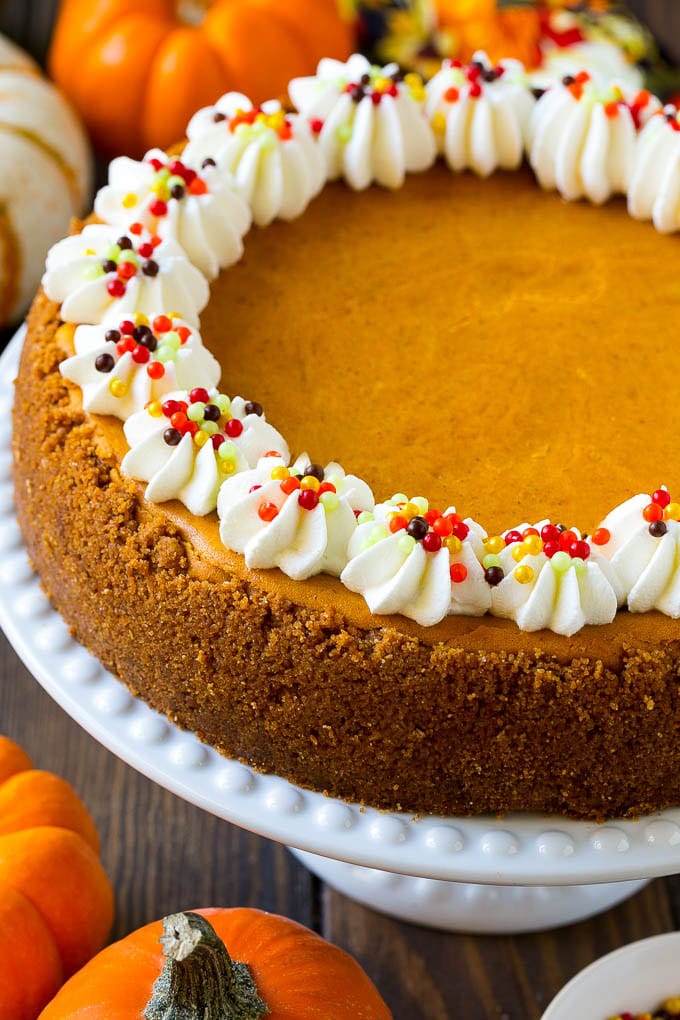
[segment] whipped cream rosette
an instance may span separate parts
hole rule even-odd
[[[191,262],[209,279],[216,277],[219,271],[239,260],[243,252],[242,238],[252,224],[250,210],[243,198],[235,191],[229,176],[217,169],[214,160],[204,159],[196,170],[182,159],[171,157],[161,150],[155,149],[147,153],[141,162],[123,156],[113,160],[109,167],[109,183],[98,192],[95,201],[95,213],[106,223],[125,229],[132,222],[140,223],[151,234],[178,242]]]
[[[121,463],[122,474],[148,483],[145,494],[150,501],[159,503],[178,498],[194,515],[203,516],[216,508],[219,488],[226,479],[239,472],[247,472],[266,452],[275,449],[286,461],[289,455],[285,440],[266,420],[261,405],[198,387],[189,392],[182,391],[168,395],[162,403],[155,401],[126,421],[124,430],[130,449]]]
[[[309,119],[326,162],[328,179],[343,177],[354,189],[364,189],[374,181],[388,188],[400,188],[407,172],[420,172],[431,166],[436,156],[435,140],[425,112],[426,92],[418,74],[403,75],[395,63],[382,68],[371,65],[363,56],[354,54],[346,63],[326,58],[320,62],[315,76],[294,79],[289,85],[289,94],[294,104],[303,116]]]
[[[188,144],[183,153],[183,160],[191,166],[203,166],[207,160],[214,160],[219,172],[229,172],[233,187],[250,207],[255,224],[265,226],[276,218],[290,220],[300,215],[326,182],[323,160],[308,122],[295,114],[287,114],[278,101],[269,101],[256,108],[247,97],[239,93],[226,93],[214,106],[201,109],[192,118],[187,128]]]
[[[356,513],[374,506],[373,494],[364,481],[344,472],[340,465],[331,462],[325,469],[303,455],[288,469],[286,457],[270,455],[262,458],[254,469],[227,480],[221,488],[218,501],[221,540],[226,547],[243,554],[248,568],[279,568],[292,579],[302,580],[320,572],[339,576],[347,560],[348,543],[356,529]]]
[[[136,315],[134,319],[115,317],[96,325],[81,325],[76,328],[73,339],[75,354],[59,364],[61,375],[81,387],[84,410],[109,415],[125,420],[135,413],[143,410],[149,402],[157,401],[175,390],[191,390],[203,383],[210,391],[218,385],[221,372],[219,363],[203,344],[199,332],[177,317],[163,313],[149,320],[143,315]]]
[[[436,137],[439,152],[443,153],[450,168],[457,172],[470,169],[484,178],[497,169],[516,169],[523,160],[528,126],[535,100],[528,84],[523,65],[517,61],[505,60],[493,66],[485,53],[475,54],[471,64],[465,66],[458,60],[445,60],[442,68],[426,85],[426,110]]]
[[[378,614],[401,613],[423,626],[432,626],[449,614],[483,615],[491,605],[490,584],[479,561],[485,532],[470,519],[464,520],[451,508],[442,514],[421,497],[408,498],[403,494],[398,494],[389,501],[378,505],[373,512],[359,516],[359,525],[349,544],[349,561],[341,576],[342,583],[351,590],[363,595],[371,612]]]
[[[680,504],[672,502],[668,490],[661,488],[651,495],[639,494],[626,501],[609,513],[592,537],[600,543],[603,555],[609,559],[622,584],[629,610],[633,612],[647,612],[655,609],[675,619],[680,618]]]
[[[576,529],[567,529],[545,521],[533,527],[524,524],[499,536],[487,539],[485,563],[493,559],[498,579],[492,593],[492,613],[497,616],[513,619],[520,629],[528,632],[544,629],[569,637],[588,624],[598,625],[611,622],[624,599],[623,588],[612,565],[591,546]]]
[[[188,259],[176,241],[145,234],[141,229],[129,230],[122,236],[116,226],[93,224],[85,227],[82,232],[63,239],[50,249],[42,282],[45,292],[50,299],[61,304],[61,318],[66,322],[92,324],[100,323],[108,313],[122,316],[139,312],[151,317],[160,308],[170,308],[192,326],[198,325],[198,315],[208,302],[209,290],[204,276]]]
[[[586,197],[595,204],[601,204],[614,194],[627,192],[633,168],[638,129],[658,107],[658,101],[644,90],[634,95],[615,84],[603,89],[595,83],[587,72],[583,71],[574,76],[566,76],[560,84],[548,90],[539,100],[534,108],[529,125],[529,146],[530,162],[540,184],[546,190],[557,189],[565,199],[570,200]]]
[[[650,118],[639,135],[628,192],[628,211],[635,218],[644,220],[651,219],[658,231],[666,233],[674,232],[680,229],[680,113],[675,105],[669,104]]]

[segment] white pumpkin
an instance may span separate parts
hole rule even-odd
[[[14,321],[25,311],[39,285],[47,249],[68,231],[71,218],[85,212],[91,197],[92,181],[92,160],[86,136],[74,112],[55,87],[48,82],[26,53],[0,35],[0,326]]]

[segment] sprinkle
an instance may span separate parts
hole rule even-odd
[[[432,129],[436,135],[444,135],[446,132],[447,124],[445,115],[440,111],[434,114],[431,120]]]
[[[280,487],[284,494],[289,495],[293,492],[300,489],[300,480],[293,476],[290,476],[283,479],[280,484]]]
[[[193,438],[195,445],[201,448],[207,443],[210,437],[205,431],[199,429],[194,435]]]
[[[653,503],[657,504],[663,508],[667,507],[671,501],[670,493],[665,488],[660,488],[653,493],[651,498]]]
[[[462,549],[462,541],[456,535],[452,535],[444,539],[444,544],[451,555],[459,554]]]
[[[98,372],[107,373],[111,372],[113,370],[115,363],[114,359],[109,353],[101,353],[95,360],[95,367]]]
[[[203,421],[199,426],[200,430],[209,436],[215,435],[219,432],[219,428],[216,422],[212,421],[208,419]]]
[[[163,416],[162,404],[158,401],[149,401],[145,406],[145,408],[151,417],[159,418]]]
[[[182,436],[181,432],[177,429],[173,427],[169,427],[164,430],[163,435],[163,439],[166,444],[170,446],[176,446],[181,442]]]
[[[680,521],[680,504],[671,502],[664,509],[664,520],[671,520]]]
[[[482,564],[486,569],[494,567],[502,567],[502,562],[500,558],[497,554],[489,553],[483,557]]]
[[[429,507],[429,503],[427,499],[418,495],[417,497],[413,497],[409,502],[416,507],[417,513],[424,515],[428,511]]]
[[[551,564],[554,570],[558,573],[565,573],[571,567],[571,558],[567,552],[563,550],[557,550],[551,558]]]
[[[408,524],[407,533],[417,541],[422,540],[428,535],[429,528],[427,520],[423,517],[418,515],[412,518]]]
[[[352,129],[351,125],[346,124],[338,127],[336,131],[336,135],[340,143],[345,144],[349,142],[352,136]]]
[[[108,293],[112,298],[117,299],[123,297],[126,292],[126,287],[124,282],[116,277],[108,281],[106,287]]]
[[[411,535],[402,535],[397,544],[400,551],[407,556],[412,553],[416,545],[416,541]]]
[[[506,544],[504,539],[499,536],[493,536],[484,540],[484,544],[488,552],[492,554],[498,554],[505,548]]]
[[[493,587],[497,586],[505,577],[502,567],[493,565],[485,569],[484,575],[486,583]]]
[[[426,552],[433,553],[439,552],[442,547],[442,540],[439,535],[434,532],[430,532],[425,535],[422,541],[423,548]]]
[[[239,419],[232,418],[225,423],[224,429],[225,433],[231,438],[238,438],[243,432],[243,425]]]
[[[203,420],[205,408],[206,405],[202,402],[197,401],[190,404],[187,411],[187,417],[191,420],[199,422]]]
[[[519,565],[514,569],[513,574],[514,578],[522,585],[530,583],[534,577],[534,570],[529,565]]]
[[[138,202],[138,197],[133,193],[129,193],[124,196],[122,200],[122,204],[124,208],[129,209],[135,206]]]
[[[126,395],[128,388],[126,384],[121,380],[116,378],[112,378],[109,384],[109,390],[114,397],[121,398]]]
[[[300,483],[301,489],[304,491],[312,491],[317,495],[320,484],[318,478],[313,475],[309,475],[305,474]]]
[[[282,465],[278,465],[271,470],[270,477],[271,479],[281,481],[290,477],[290,472],[288,468]]]
[[[409,523],[408,519],[403,515],[398,513],[394,513],[389,517],[388,526],[391,533],[395,533],[400,530],[405,530]]]
[[[447,88],[443,95],[443,99],[448,103],[454,103],[458,101],[460,94],[459,89],[454,86]]]
[[[370,522],[374,521],[374,515],[369,511],[361,511],[357,518],[357,524],[361,525]]]
[[[657,538],[661,538],[666,534],[668,529],[666,523],[662,520],[654,520],[649,525],[649,532],[652,537]]]
[[[264,501],[258,505],[258,515],[260,519],[266,522],[270,522],[275,519],[279,512],[277,505],[274,502]]]
[[[168,333],[172,328],[172,320],[166,315],[159,315],[154,318],[152,325],[155,333]]]
[[[517,530],[512,530],[507,532],[504,538],[505,544],[509,545],[522,542],[522,534]]]
[[[526,535],[522,544],[526,555],[538,555],[544,550],[544,541],[537,535]]]
[[[229,440],[223,440],[218,447],[218,457],[223,460],[235,460],[238,453],[236,446]]]
[[[608,544],[611,539],[611,532],[606,528],[598,528],[592,533],[591,540],[592,544],[601,546]]]
[[[316,508],[319,502],[319,498],[318,494],[315,490],[310,488],[306,489],[301,489],[301,490],[298,496],[298,504],[304,509],[310,511]],[[304,478],[301,483],[304,482]]]
[[[450,566],[450,578],[453,583],[462,583],[467,579],[468,573],[467,567],[461,563],[455,563]]]
[[[663,517],[663,508],[657,503],[654,502],[647,505],[642,512],[643,518],[648,522],[660,521]]]
[[[336,493],[331,491],[325,491],[319,495],[319,500],[323,506],[326,512],[331,513],[337,509],[340,503],[340,500]]]

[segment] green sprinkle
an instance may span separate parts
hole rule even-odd
[[[178,334],[174,330],[164,334],[163,343],[171,348],[176,351],[180,348],[181,344],[181,340]]]
[[[165,363],[174,361],[176,356],[176,352],[173,348],[163,342],[158,347],[154,355],[155,360]]]
[[[219,427],[216,422],[210,420],[203,422],[200,426],[200,430],[208,434],[209,435],[213,435],[219,433]]]
[[[97,279],[104,275],[104,271],[100,263],[92,264],[85,267],[83,271],[83,278],[88,281],[92,281]]]
[[[397,493],[388,501],[390,505],[397,505],[401,503],[407,503],[408,499],[407,495],[403,493]]]
[[[104,259],[109,260],[115,261],[117,262],[121,254],[121,248],[116,244],[111,244],[106,250],[104,254]]]
[[[320,495],[320,501],[324,507],[325,510],[330,513],[336,510],[340,503],[339,497],[333,491],[326,491]]]
[[[553,556],[550,561],[553,568],[557,573],[564,573],[568,571],[572,563],[572,559],[566,551],[558,551]]]
[[[178,175],[173,175],[168,178],[167,183],[167,187],[171,189],[176,186],[186,188],[186,183],[184,179]]]
[[[482,563],[485,569],[493,567],[502,567],[502,562],[500,556],[496,554],[488,554],[483,557]]]
[[[359,515],[357,519],[357,524],[361,525],[375,520],[373,513],[369,511],[362,511]]]
[[[211,398],[211,402],[217,405],[223,415],[229,412],[231,407],[231,401],[229,397],[224,394],[218,394],[215,398]]]
[[[119,254],[118,263],[127,262],[137,265],[139,261],[137,254],[131,249],[126,249]]]
[[[190,420],[198,422],[203,420],[205,409],[205,403],[198,401],[190,404],[187,410],[187,416]]]
[[[219,458],[223,460],[235,460],[237,456],[237,448],[231,440],[225,440],[219,447],[217,451]]]
[[[587,569],[585,561],[579,557],[575,557],[571,559],[571,563],[574,568],[577,575],[580,576],[584,575],[586,573]]]
[[[409,501],[418,508],[420,514],[424,514],[428,511],[429,507],[429,502],[426,498],[420,496],[414,497]]]
[[[352,129],[351,125],[342,125],[337,128],[336,134],[338,139],[341,143],[345,144],[349,142],[352,136]]]
[[[369,545],[374,545],[388,537],[389,533],[387,529],[382,525],[376,525],[369,534],[368,539]]]
[[[411,535],[404,535],[399,538],[397,545],[400,551],[406,555],[410,555],[415,547],[416,541]]]

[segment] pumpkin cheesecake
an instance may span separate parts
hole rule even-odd
[[[252,111],[230,96],[193,119],[181,159],[151,153],[144,164],[118,163],[95,208],[101,220],[54,248],[31,317],[16,390],[14,448],[18,515],[31,559],[74,634],[136,694],[228,755],[312,788],[389,809],[450,814],[522,810],[596,818],[638,814],[677,804],[680,640],[676,587],[680,508],[663,433],[672,434],[680,366],[673,335],[676,238],[630,216],[625,206],[651,204],[643,219],[668,215],[667,180],[642,178],[643,160],[675,143],[677,117],[648,95],[596,90],[586,75],[559,84],[536,103],[515,64],[448,66],[427,86],[352,60],[291,86],[296,115],[272,106]],[[206,307],[201,273],[214,278]],[[257,224],[239,250],[251,213]]]

